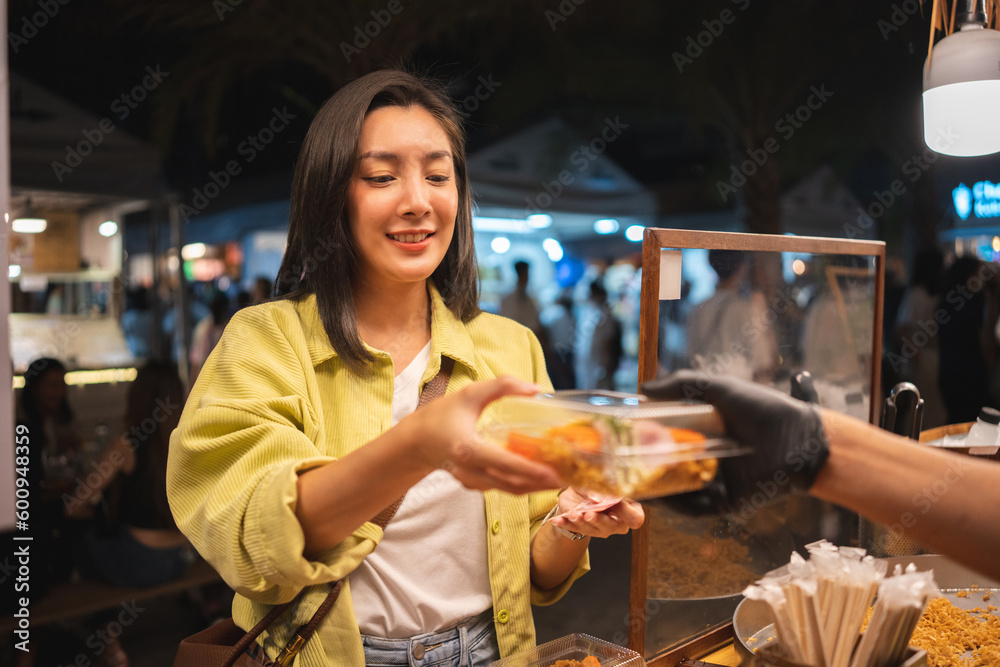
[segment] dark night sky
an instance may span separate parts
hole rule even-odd
[[[744,135],[781,137],[780,170],[785,189],[821,165],[830,164],[863,204],[900,176],[908,159],[923,152],[920,127],[920,73],[927,47],[927,18],[894,14],[892,2],[820,2],[813,0],[727,0],[617,4],[560,0],[449,4],[441,10],[403,0],[403,12],[385,32],[374,37],[363,55],[374,65],[405,60],[453,81],[452,96],[464,100],[484,78],[503,83],[468,116],[471,151],[555,112],[585,135],[609,114],[631,119],[633,130],[609,147],[608,154],[642,183],[659,193],[664,213],[724,207],[714,185],[735,159],[745,159]],[[119,125],[150,142],[168,129],[169,140],[159,139],[169,183],[182,192],[233,156],[247,136],[265,125],[274,108],[288,107],[298,116],[247,172],[247,183],[259,177],[286,184],[311,111],[332,93],[338,80],[356,75],[334,48],[321,67],[285,55],[297,41],[297,34],[318,36],[334,46],[354,39],[357,16],[386,7],[387,2],[285,3],[284,24],[263,37],[233,38],[258,8],[278,3],[216,0],[233,5],[216,24],[209,0],[163,3],[198,8],[207,19],[200,26],[171,28],[161,15],[150,21],[155,3],[71,0],[27,41],[9,46],[10,67],[98,115],[107,116],[113,103],[143,78],[147,66],[169,71],[174,85],[186,75],[182,60],[220,48],[227,56],[195,63],[194,71],[211,74],[224,61],[235,61],[214,116],[201,113],[207,90],[188,92],[173,124],[158,123],[164,91],[158,89]],[[997,157],[968,160],[940,158],[921,179],[943,211],[953,181],[966,175],[997,176]],[[834,95],[789,137],[776,131],[784,113],[793,112],[823,85]],[[21,35],[43,3],[10,0],[9,32]],[[906,224],[912,205],[901,207],[893,224]],[[726,119],[716,96],[724,97],[736,110]],[[206,118],[215,118],[217,130],[206,132]],[[311,13],[321,4],[325,15]]]

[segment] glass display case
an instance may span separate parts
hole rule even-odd
[[[837,411],[878,423],[885,243],[842,239],[724,233],[647,228],[644,236],[640,317],[639,384],[685,367],[757,381]],[[701,491],[643,503],[648,517],[643,528],[633,532],[630,592],[629,648],[643,653],[649,665],[672,665],[731,638],[731,620],[744,588],[769,570],[787,562],[790,552],[823,537],[837,544],[853,544],[857,535],[857,516],[816,499],[794,496],[760,506],[732,506],[712,487]],[[792,382],[801,371],[809,371],[812,383]]]

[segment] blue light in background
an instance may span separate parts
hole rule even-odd
[[[566,256],[557,264],[555,275],[557,283],[561,287],[568,287],[576,284],[583,277],[586,267],[585,263],[577,259],[570,256]]]

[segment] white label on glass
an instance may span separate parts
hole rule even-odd
[[[659,300],[676,300],[681,298],[681,287],[682,281],[681,260],[682,252],[678,250],[660,249]]]

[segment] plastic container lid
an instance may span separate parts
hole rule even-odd
[[[743,454],[750,451],[724,436],[724,428],[716,411],[710,405],[679,402],[651,402],[637,395],[600,391],[564,391],[530,397],[508,397],[499,401],[479,429],[486,439],[511,451],[552,466],[567,484],[615,496],[642,499],[700,490],[714,478],[719,458]]]
[[[512,655],[492,663],[490,667],[549,667],[559,660],[576,660],[581,662],[590,655],[596,658],[602,667],[645,667],[646,663],[640,654],[612,643],[581,633],[575,633],[540,645],[535,648]]]
[[[991,407],[982,407],[978,416],[978,419],[984,422],[995,425],[1000,425],[1000,411]]]

